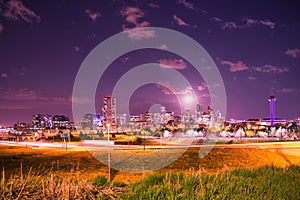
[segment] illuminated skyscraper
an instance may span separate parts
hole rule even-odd
[[[197,119],[201,118],[202,112],[202,106],[198,104],[196,106],[195,114],[196,112],[196,117]]]
[[[37,115],[33,115],[32,121],[32,125],[35,127],[42,128],[48,127],[52,127],[52,122],[51,115],[45,114],[35,114]]]
[[[150,112],[145,112],[145,121],[152,121],[152,117]]]
[[[112,128],[116,126],[116,98],[114,97],[109,96],[105,96],[103,99],[102,109],[103,121],[103,126],[106,127],[107,127],[107,124],[110,124]]]
[[[166,113],[166,109],[163,105],[162,107],[161,105],[160,110],[162,114]]]
[[[269,100],[270,106],[270,125],[273,126],[274,126],[275,116],[275,103],[276,99],[275,96],[270,96],[268,100]]]

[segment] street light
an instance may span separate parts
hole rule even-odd
[[[145,152],[145,130],[142,129],[141,132],[142,132],[144,137],[143,138],[143,149]]]
[[[110,124],[107,124],[107,130],[108,138],[107,137],[108,144],[108,181],[109,183],[111,179],[110,170],[110,146],[109,148],[110,140],[109,134],[110,128]]]
[[[107,129],[108,139],[107,137],[108,145],[110,141],[109,134],[110,128],[110,124],[107,124]]]

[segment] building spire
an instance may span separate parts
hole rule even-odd
[[[276,99],[274,95],[271,95],[268,100],[269,100],[270,106],[270,125],[273,126],[274,126],[275,116],[275,103]]]

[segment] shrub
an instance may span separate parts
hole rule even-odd
[[[106,177],[102,175],[102,176],[99,175],[97,176],[92,180],[92,184],[98,186],[103,186],[107,184],[108,182]]]

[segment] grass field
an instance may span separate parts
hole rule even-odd
[[[22,199],[41,199],[45,198],[58,199],[99,199],[103,198],[138,199],[186,199],[189,195],[190,199],[240,199],[244,197],[251,199],[262,197],[266,199],[299,199],[300,171],[300,157],[288,155],[280,153],[265,151],[252,148],[214,148],[205,158],[199,159],[199,148],[190,148],[176,161],[164,168],[154,172],[142,172],[134,173],[112,170],[112,183],[106,183],[107,167],[96,159],[87,151],[83,149],[66,151],[62,149],[35,149],[22,147],[0,146],[0,162],[2,171],[1,180],[1,199],[17,198]],[[278,195],[279,198],[275,198],[274,194]]]

